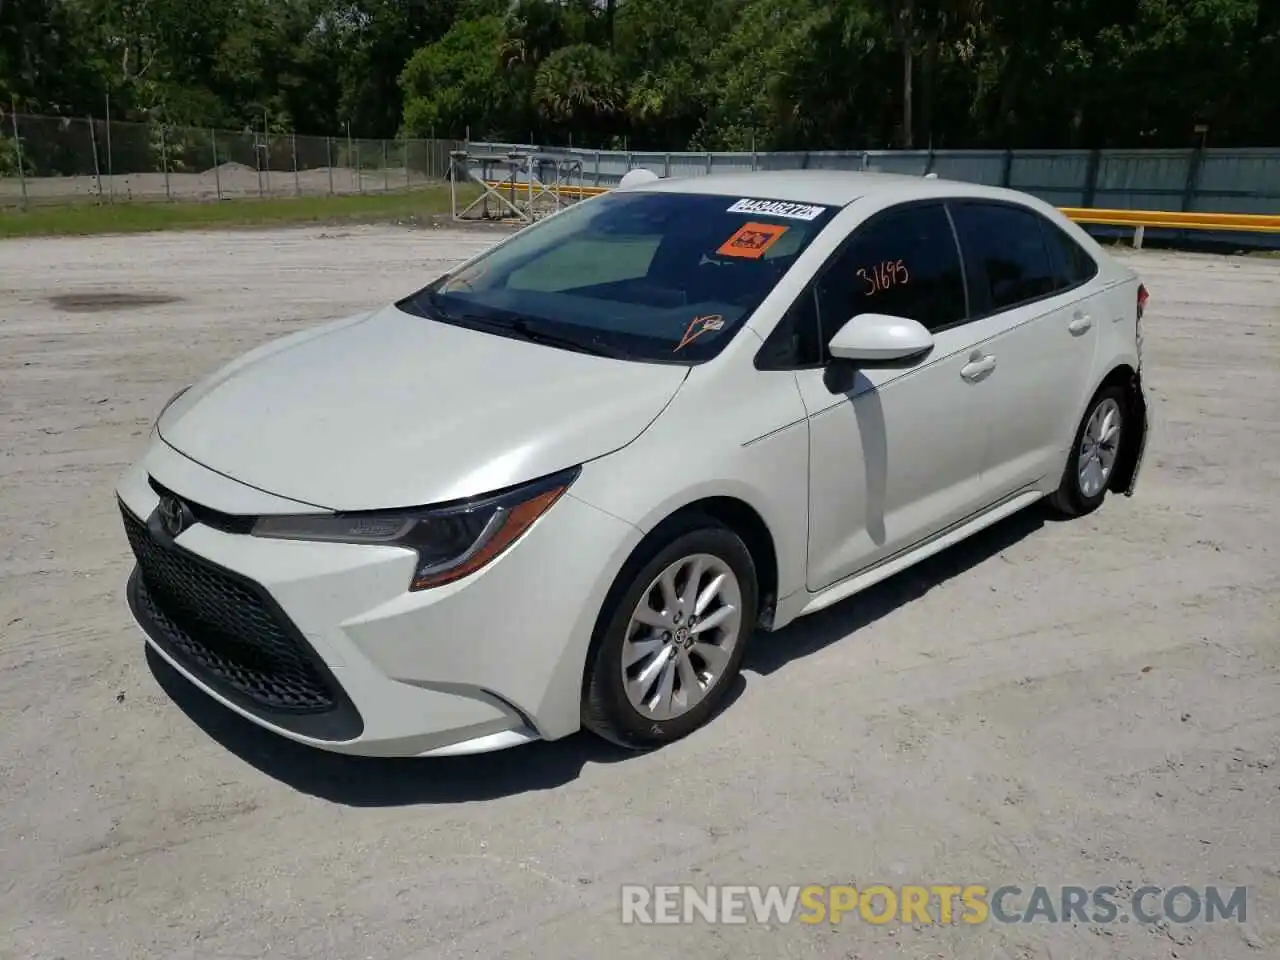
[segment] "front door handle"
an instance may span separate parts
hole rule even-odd
[[[992,355],[985,355],[970,360],[960,371],[962,377],[970,381],[976,381],[986,376],[996,367],[996,358]]]
[[[1088,331],[1093,325],[1092,317],[1086,313],[1078,311],[1074,314],[1073,318],[1068,325],[1068,330],[1074,335],[1079,335]]]

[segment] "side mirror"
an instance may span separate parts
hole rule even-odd
[[[892,367],[909,365],[920,359],[932,350],[934,341],[929,331],[920,323],[904,317],[868,313],[858,315],[846,323],[831,339],[828,349],[833,358],[850,362],[860,367]]]

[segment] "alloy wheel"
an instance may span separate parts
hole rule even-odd
[[[742,631],[742,589],[737,577],[727,562],[711,554],[695,554],[670,563],[651,583],[632,614],[624,641],[621,662],[624,688],[630,704],[647,720],[664,721],[680,717],[699,703],[722,680]]]
[[[1082,436],[1077,458],[1077,476],[1080,492],[1086,498],[1091,499],[1098,496],[1105,488],[1109,480],[1117,458],[1121,436],[1122,416],[1120,407],[1116,400],[1109,397],[1098,404],[1089,418]]]

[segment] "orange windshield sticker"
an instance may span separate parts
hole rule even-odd
[[[723,328],[725,322],[720,314],[695,317],[689,324],[681,340],[674,350],[678,351],[706,332],[719,330]]]
[[[759,259],[789,228],[782,225],[751,222],[744,225],[718,249],[717,254],[721,256],[728,256],[752,259]]]

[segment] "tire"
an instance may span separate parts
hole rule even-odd
[[[605,739],[629,749],[648,749],[681,739],[707,723],[722,705],[740,671],[743,655],[758,614],[758,581],[752,555],[738,534],[710,517],[681,518],[632,559],[620,574],[602,612],[588,658],[582,705],[582,726]],[[679,598],[674,607],[662,599],[661,581],[665,576],[680,594],[699,563],[703,566],[699,581],[711,604],[702,610],[701,631],[689,634],[689,594]],[[712,597],[707,588],[719,578],[720,589]],[[646,624],[634,619],[644,603]],[[667,701],[660,696],[670,676]],[[631,674],[631,696],[623,676]],[[723,607],[737,610],[728,614],[717,613]],[[709,646],[723,651],[713,656]]]
[[[1101,505],[1111,484],[1117,464],[1124,450],[1129,409],[1122,387],[1112,385],[1100,389],[1090,402],[1075,434],[1058,489],[1047,498],[1050,509],[1061,517],[1074,518],[1093,512]],[[1112,417],[1111,426],[1103,444],[1097,444],[1096,427],[1103,426],[1108,415]],[[1087,485],[1082,478],[1082,468],[1086,460],[1092,460],[1094,466],[1103,469],[1092,471],[1089,478],[1093,485]]]

